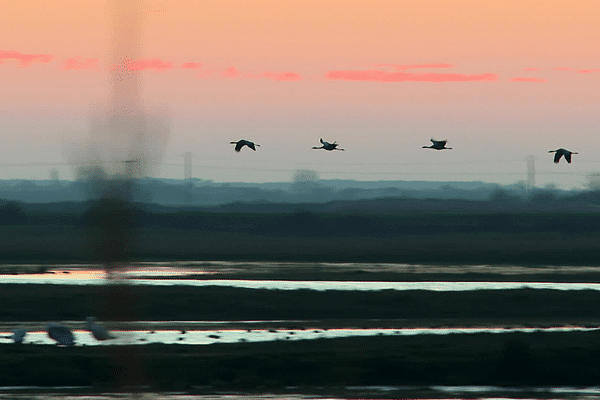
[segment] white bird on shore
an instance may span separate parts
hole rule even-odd
[[[321,137],[320,142],[324,145],[320,147],[314,147],[311,149],[323,149],[329,151],[337,150],[341,151],[345,151],[344,149],[338,148],[336,148],[340,145],[336,142],[334,141],[333,143],[325,142]]]
[[[564,157],[568,163],[571,163],[571,155],[574,154],[579,154],[576,152],[572,152],[568,150],[561,148],[560,148],[556,150],[549,151],[549,153],[553,153],[552,152],[556,153],[554,159],[554,163],[559,163],[560,158],[564,155]]]
[[[422,148],[429,148],[437,150],[451,149],[453,148],[445,147],[448,140],[434,140],[432,137],[430,140],[433,144],[430,146],[422,146]]]
[[[91,332],[95,339],[100,340],[98,341],[113,339],[117,336],[112,335],[106,328],[95,323],[95,317],[86,317],[86,329]]]
[[[60,345],[66,346],[70,347],[75,345],[74,336],[70,329],[64,326],[58,325],[53,323],[47,324],[47,330],[48,336],[56,341]]]
[[[260,145],[254,143],[254,142],[242,139],[236,142],[230,142],[230,144],[236,144],[235,150],[236,152],[240,152],[243,146],[245,145],[252,149],[252,150],[256,151],[255,145],[256,146],[260,147]]]

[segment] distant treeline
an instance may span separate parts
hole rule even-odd
[[[580,195],[581,191],[566,191],[550,188],[527,191],[524,185],[502,186],[481,182],[422,182],[400,181],[378,181],[368,182],[358,181],[326,180],[264,183],[260,184],[244,183],[217,183],[200,180],[170,180],[146,178],[137,182],[136,201],[171,206],[198,206],[219,205],[236,202],[301,203],[323,203],[333,201],[352,201],[368,199],[385,198],[484,200],[508,201],[517,199],[528,201],[541,202]],[[29,203],[81,202],[91,197],[89,181],[34,181],[30,180],[8,181],[0,181],[0,199]]]

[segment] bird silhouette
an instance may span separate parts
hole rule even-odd
[[[430,146],[421,146],[424,148],[429,148],[437,150],[451,149],[453,148],[445,147],[448,140],[443,140],[437,141],[432,138],[430,139],[433,144]]]
[[[569,163],[571,163],[571,155],[574,154],[579,154],[576,152],[572,152],[568,150],[561,148],[558,149],[549,151],[549,153],[556,153],[554,157],[554,163],[559,163],[560,159],[564,156],[565,160]]]
[[[70,329],[64,326],[58,325],[53,323],[47,324],[47,332],[49,337],[54,340],[60,345],[66,346],[70,347],[75,345],[74,336]]]
[[[235,150],[236,152],[240,152],[243,146],[247,146],[253,150],[256,151],[255,145],[260,147],[260,145],[254,143],[254,142],[243,139],[236,142],[230,142],[230,144],[236,144]]]
[[[17,344],[22,344],[27,332],[25,329],[22,329],[18,328],[20,329],[14,329],[12,332],[14,333],[9,337]]]
[[[113,339],[117,336],[112,335],[106,328],[95,323],[95,317],[86,317],[86,329],[91,332],[95,339],[100,340],[98,341]]]
[[[323,149],[329,151],[337,150],[341,151],[345,151],[344,149],[338,148],[336,148],[340,145],[336,142],[334,141],[333,143],[325,142],[321,137],[320,142],[321,142],[323,146],[319,147],[314,147],[311,149]]]

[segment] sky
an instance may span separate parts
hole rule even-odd
[[[315,169],[323,179],[481,181],[509,184],[526,180],[526,156],[535,156],[537,186],[585,187],[589,174],[600,170],[600,155],[591,149],[600,146],[600,48],[596,43],[600,33],[596,1],[528,0],[477,1],[465,0],[372,1],[188,0],[170,1],[148,0],[137,2],[140,36],[126,68],[137,76],[140,97],[146,111],[168,121],[168,132],[147,142],[154,159],[149,176],[183,178],[183,152],[193,152],[194,178],[251,182],[288,181],[297,169]],[[0,2],[3,29],[0,38],[0,179],[47,179],[52,168],[58,169],[61,179],[73,178],[74,164],[89,146],[91,117],[110,102],[112,75],[121,65],[115,62],[115,48],[122,44],[115,34],[114,1],[22,0]],[[571,164],[554,164],[548,151],[562,147],[577,152]],[[245,138],[261,145],[255,153],[247,148],[236,154],[229,142]],[[314,150],[320,139],[338,142],[345,152]],[[449,151],[423,149],[431,139],[448,139]]]

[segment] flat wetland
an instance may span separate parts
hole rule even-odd
[[[199,214],[147,218],[131,237],[130,261],[137,265],[190,270],[184,275],[164,275],[160,279],[312,281],[478,282],[600,282],[600,214],[508,215],[461,216],[448,214],[419,216],[341,216],[333,218],[317,214],[267,216]],[[434,335],[349,337],[345,338],[200,345],[154,344],[139,346],[78,346],[71,348],[46,345],[0,345],[0,386],[87,386],[98,392],[136,385],[154,390],[212,393],[222,391],[265,392],[328,393],[354,386],[488,385],[518,387],[573,386],[596,386],[600,380],[600,335],[598,331],[574,332],[490,333]],[[116,282],[98,285],[0,284],[0,331],[20,327],[38,331],[49,321],[59,321],[74,329],[82,329],[85,316],[94,315],[109,329],[226,329],[244,329],[250,320],[252,329],[416,328],[473,327],[509,328],[600,327],[600,290],[532,289],[443,291],[419,290],[298,290],[250,289],[220,286],[158,286],[123,284]],[[91,265],[75,265],[94,259],[93,235],[86,224],[34,222],[33,216],[26,224],[0,227],[0,274],[46,273],[54,269],[89,269]],[[368,397],[390,397],[389,393],[372,394]],[[136,279],[157,277],[138,275]]]
[[[154,391],[171,390],[204,393],[227,390],[284,392],[290,387],[301,393],[335,392],[349,386],[486,385],[519,387],[546,386],[594,386],[600,380],[600,334],[593,332],[488,333],[436,335],[351,337],[347,338],[202,345],[82,346],[71,348],[43,345],[0,345],[0,386],[90,386],[96,391],[111,390],[130,385],[140,385]],[[0,324],[4,330],[27,323],[30,330],[42,329],[47,321],[64,321],[73,329],[82,329],[86,315],[94,315],[111,329],[198,329],[198,325],[186,321],[205,321],[200,329],[223,329],[222,321],[228,321],[227,329],[249,328],[242,321],[254,321],[252,329],[413,328],[473,327],[525,327],[542,328],[562,326],[600,327],[600,291],[527,289],[436,292],[423,290],[337,291],[248,289],[218,286],[149,286],[110,283],[101,285],[60,285],[0,284]],[[429,265],[289,263],[191,263],[157,264],[164,268],[187,268],[195,279],[364,280],[421,281],[437,280],[464,281],[472,280],[563,281],[595,281],[598,273],[595,267],[547,267]],[[38,269],[39,265],[4,265],[4,273],[23,273]],[[386,397],[371,393],[368,397]],[[176,279],[190,276],[172,276]]]

